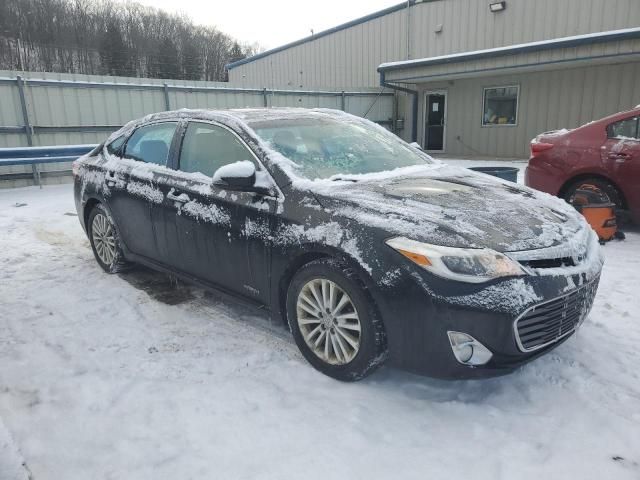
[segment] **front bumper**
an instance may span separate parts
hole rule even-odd
[[[473,378],[503,375],[557,347],[571,336],[586,317],[596,292],[601,268],[601,263],[584,271],[571,270],[569,275],[556,272],[552,275],[531,275],[492,282],[484,285],[472,285],[440,279],[420,269],[408,267],[401,280],[385,293],[379,306],[384,320],[391,364],[406,370],[433,377],[451,379]],[[490,350],[493,355],[487,364],[480,366],[464,365],[456,360],[447,335],[448,331],[462,332],[472,336]],[[524,328],[520,339],[518,324],[524,318],[529,319],[523,325],[531,331],[531,324],[537,325],[534,317],[542,312],[540,305],[555,305],[559,302],[558,317],[541,326],[548,329],[547,336],[523,346]],[[562,320],[562,307],[567,307]],[[580,291],[589,295],[576,296]],[[577,316],[572,308],[577,308],[579,312]],[[570,304],[563,299],[573,299]]]

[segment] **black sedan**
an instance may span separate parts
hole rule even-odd
[[[273,316],[287,323],[302,354],[317,370],[340,380],[359,380],[384,362],[415,372],[449,379],[503,374],[561,344],[580,326],[591,307],[603,263],[596,236],[572,207],[548,195],[478,173],[441,164],[376,124],[335,110],[259,109],[228,111],[184,110],[154,114],[130,123],[74,164],[76,208],[100,267],[113,274],[136,262],[208,287],[240,295],[269,309]]]

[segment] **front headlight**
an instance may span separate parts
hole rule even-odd
[[[439,276],[459,281],[473,283],[480,283],[501,277],[524,275],[526,273],[520,264],[501,253],[490,249],[473,249],[446,247],[428,244],[408,239],[404,237],[396,237],[385,241],[388,245],[419,266]]]

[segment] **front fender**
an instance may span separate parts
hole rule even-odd
[[[363,284],[373,303],[375,296],[375,292],[378,287],[371,275],[363,265],[361,261],[339,247],[316,242],[309,242],[290,247],[281,252],[276,246],[272,259],[271,292],[271,299],[270,303],[272,319],[276,321],[282,321],[286,323],[286,296],[291,280],[295,274],[303,265],[320,258],[334,258],[345,264],[354,270]]]

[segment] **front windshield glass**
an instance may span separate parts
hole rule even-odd
[[[363,174],[392,170],[397,168],[432,163],[429,156],[409,146],[393,134],[366,122],[323,117],[314,118],[279,119],[250,123],[254,131],[274,149],[295,163],[300,168],[295,172],[310,179],[325,179],[333,176]]]

